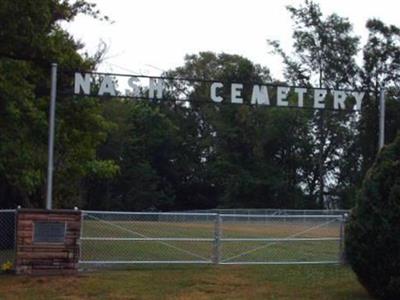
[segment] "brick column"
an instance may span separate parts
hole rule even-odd
[[[75,274],[77,271],[80,251],[79,244],[81,225],[81,212],[77,210],[50,210],[22,209],[17,211],[17,216],[16,253],[16,274],[49,275]]]

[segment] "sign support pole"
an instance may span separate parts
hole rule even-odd
[[[379,114],[379,150],[384,146],[385,140],[385,90],[382,86],[380,93],[380,97]]]
[[[52,199],[53,177],[53,159],[54,149],[55,113],[56,100],[57,78],[57,64],[52,62],[51,67],[51,88],[50,101],[49,122],[49,126],[48,149],[48,161],[47,184],[46,205],[46,209],[52,209]]]

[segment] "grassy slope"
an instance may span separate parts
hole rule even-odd
[[[0,299],[194,299],[198,300],[205,299],[347,299],[355,300],[360,299],[370,299],[349,268],[330,265],[330,266],[168,266],[139,266],[125,271],[103,269],[90,274],[85,273],[77,277],[30,277],[0,276]]]

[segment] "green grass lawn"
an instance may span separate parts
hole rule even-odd
[[[137,266],[127,270],[103,269],[89,273],[87,272],[75,277],[30,277],[6,275],[0,275],[0,299],[129,299],[285,299],[347,299],[351,300],[364,299],[371,299],[357,281],[353,272],[347,267],[333,265],[283,266],[239,266],[169,265],[155,266]]]

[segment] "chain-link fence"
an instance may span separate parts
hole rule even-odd
[[[157,263],[206,263],[229,264],[287,264],[320,263],[340,263],[342,258],[344,217],[340,215],[253,215],[202,213],[141,213],[82,211],[83,220],[81,240],[81,263],[99,265],[110,264]]]
[[[16,223],[16,210],[0,210],[0,266],[7,262],[14,263],[15,257],[15,237],[16,233],[15,229]]]
[[[249,215],[302,215],[306,216],[315,215],[343,215],[350,212],[349,210],[339,209],[275,209],[253,208],[230,208],[226,209],[217,209],[197,210],[193,210],[187,211],[193,213],[211,213],[226,214]]]

